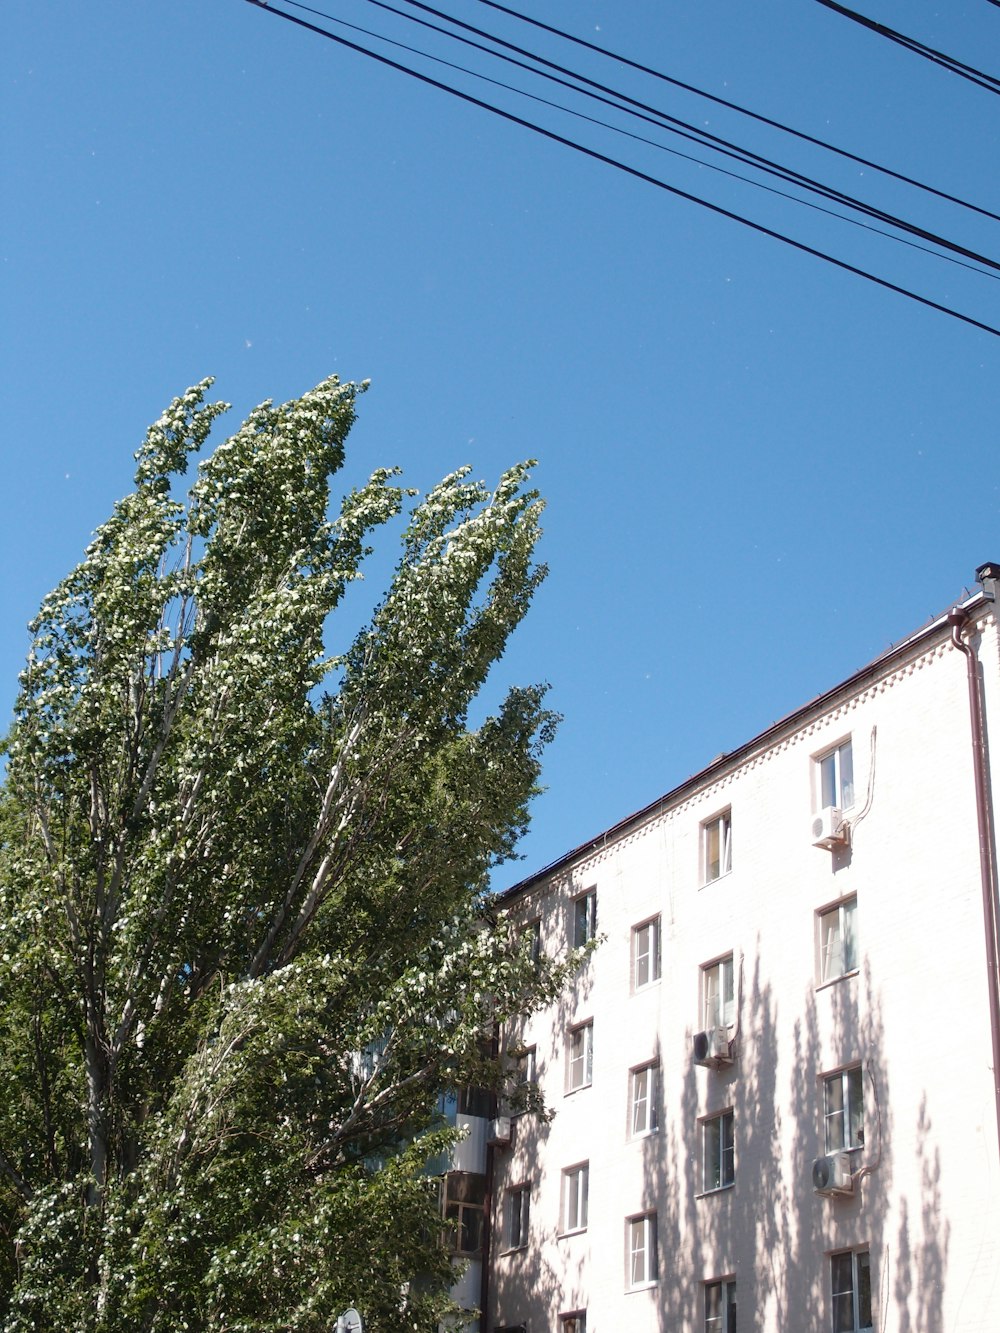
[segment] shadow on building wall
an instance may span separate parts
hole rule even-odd
[[[889,1234],[888,1200],[893,1173],[893,1114],[890,1093],[890,1075],[878,996],[867,971],[818,991],[807,989],[800,1016],[779,1015],[771,988],[762,978],[756,957],[744,986],[734,1064],[718,1071],[696,1067],[691,1052],[683,1070],[664,1069],[666,1123],[645,1142],[646,1206],[657,1210],[660,1291],[659,1328],[673,1332],[705,1329],[704,1283],[735,1277],[740,1333],[758,1329],[762,1333],[828,1333],[832,1326],[830,1252],[870,1246],[872,1261],[872,1302],[876,1328],[904,1333],[943,1333],[940,1309],[946,1275],[949,1231],[940,1215],[939,1158],[925,1104],[911,1109],[916,1124],[906,1127],[901,1142],[917,1146],[919,1198],[896,1197],[897,1234]],[[823,1074],[860,1061],[865,1075],[865,1145],[851,1156],[857,1177],[853,1197],[827,1198],[814,1192],[811,1170],[814,1159],[824,1154]],[[736,1158],[734,1186],[714,1191],[704,1190],[700,1120],[730,1108],[734,1111]]]

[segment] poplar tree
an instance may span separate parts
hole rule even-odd
[[[470,1084],[501,1088],[504,1062],[489,1042],[498,1022],[552,998],[563,972],[531,954],[489,910],[487,872],[514,852],[554,721],[539,687],[512,688],[492,716],[473,727],[468,714],[544,573],[534,561],[541,503],[522,464],[505,473],[492,491],[459,470],[418,500],[386,469],[334,505],[330,496],[361,387],[331,379],[284,406],[266,402],[210,454],[203,446],[226,404],[207,402],[208,380],[179,397],[150,429],[136,457],[135,485],[37,614],[10,737],[0,816],[0,1320],[6,1333],[34,1331],[323,1330],[347,1304],[361,1307],[371,1332],[436,1328],[453,1274],[442,1240],[434,1174],[452,1139],[436,1114],[444,1091]],[[386,593],[363,630],[339,644],[336,613],[378,530],[401,514],[401,552]],[[206,453],[187,492],[181,478],[197,452]]]

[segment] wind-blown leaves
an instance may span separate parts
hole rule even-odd
[[[537,686],[511,690],[495,715],[471,729],[468,712],[545,572],[533,562],[541,505],[524,464],[505,473],[493,492],[459,470],[415,504],[386,468],[333,506],[329,480],[340,469],[360,387],[329,380],[290,404],[263,404],[201,463],[185,500],[178,483],[226,405],[207,403],[208,380],[178,398],[151,429],[136,456],[135,488],[97,532],[81,563],[42,604],[21,683],[0,813],[0,1067],[8,1094],[0,1108],[0,1317],[7,1333],[58,1327],[109,1333],[190,1329],[327,1329],[344,1304],[364,1304],[371,1329],[434,1328],[447,1307],[449,1261],[439,1245],[435,1186],[424,1168],[448,1139],[435,1114],[443,1090],[472,1082],[500,1088],[504,1070],[488,1043],[496,1022],[550,998],[571,962],[536,964],[488,911],[487,871],[512,853],[539,776],[539,754],[555,723]],[[375,532],[409,506],[399,563],[379,608],[342,658],[329,658],[323,640]]]

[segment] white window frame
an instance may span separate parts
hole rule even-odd
[[[441,1200],[442,1214],[446,1220],[455,1223],[455,1229],[447,1234],[447,1244],[452,1253],[463,1256],[476,1256],[482,1254],[485,1231],[485,1203],[487,1184],[485,1175],[460,1171],[449,1171],[442,1177]],[[478,1244],[468,1247],[463,1240],[471,1234]],[[465,1198],[465,1194],[480,1194],[480,1198]]]
[[[630,1070],[629,1079],[629,1137],[633,1139],[643,1138],[659,1130],[660,1060],[652,1060]]]
[[[702,1148],[702,1174],[703,1194],[713,1193],[733,1187],[735,1180],[735,1123],[733,1109],[728,1109],[701,1120]]]
[[[851,809],[855,802],[855,791],[852,741],[849,737],[815,757],[815,807],[817,811],[832,807],[845,811]]]
[[[657,915],[633,927],[632,932],[632,976],[633,992],[647,988],[660,980],[661,972],[661,917]]]
[[[864,1147],[864,1090],[862,1065],[856,1064],[824,1076],[823,1083],[824,1142],[826,1153],[858,1150]]]
[[[819,985],[856,973],[858,969],[857,895],[853,895],[817,912],[818,926]]]
[[[591,888],[571,899],[572,917],[572,940],[574,949],[582,947],[596,936],[596,909],[597,897],[596,888]]]
[[[628,1291],[654,1286],[658,1279],[656,1223],[656,1213],[652,1211],[628,1218],[626,1222],[626,1253],[627,1257],[626,1278]]]
[[[732,1027],[736,1020],[734,954],[730,953],[701,967],[702,1004],[701,1008],[705,1030],[721,1026]]]
[[[515,1085],[519,1088],[534,1085],[536,1081],[536,1047],[532,1045],[521,1048],[513,1057],[513,1068]]]
[[[703,871],[702,882],[707,885],[731,873],[732,865],[732,811],[730,806],[701,824],[702,864]]]
[[[559,1333],[586,1333],[586,1310],[579,1310],[560,1315],[559,1322]]]
[[[591,1086],[593,1077],[593,1019],[574,1025],[569,1029],[567,1037],[567,1059],[566,1092],[572,1093]]]
[[[832,1325],[834,1333],[863,1333],[874,1328],[871,1295],[871,1275],[870,1252],[867,1246],[856,1250],[835,1252],[830,1257]]]
[[[531,1186],[529,1181],[507,1189],[505,1202],[504,1237],[507,1250],[516,1250],[526,1248],[528,1241],[528,1230],[530,1218],[530,1206]]]
[[[572,1234],[585,1231],[588,1225],[589,1199],[589,1162],[584,1162],[565,1169],[562,1174],[562,1234]]]
[[[705,1333],[736,1333],[736,1281],[732,1278],[725,1278],[704,1283],[705,1318],[704,1323]]]

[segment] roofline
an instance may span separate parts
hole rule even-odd
[[[581,858],[605,845],[666,806],[676,804],[688,793],[711,780],[715,775],[745,758],[752,751],[765,745],[780,733],[794,727],[810,714],[822,710],[840,694],[853,691],[875,678],[922,643],[933,638],[943,630],[951,631],[948,618],[953,609],[960,610],[971,616],[982,608],[994,605],[992,598],[980,590],[949,609],[878,656],[854,674],[780,719],[732,751],[721,754],[708,765],[659,797],[517,883],[497,893],[496,901],[505,901],[525,892]]]

